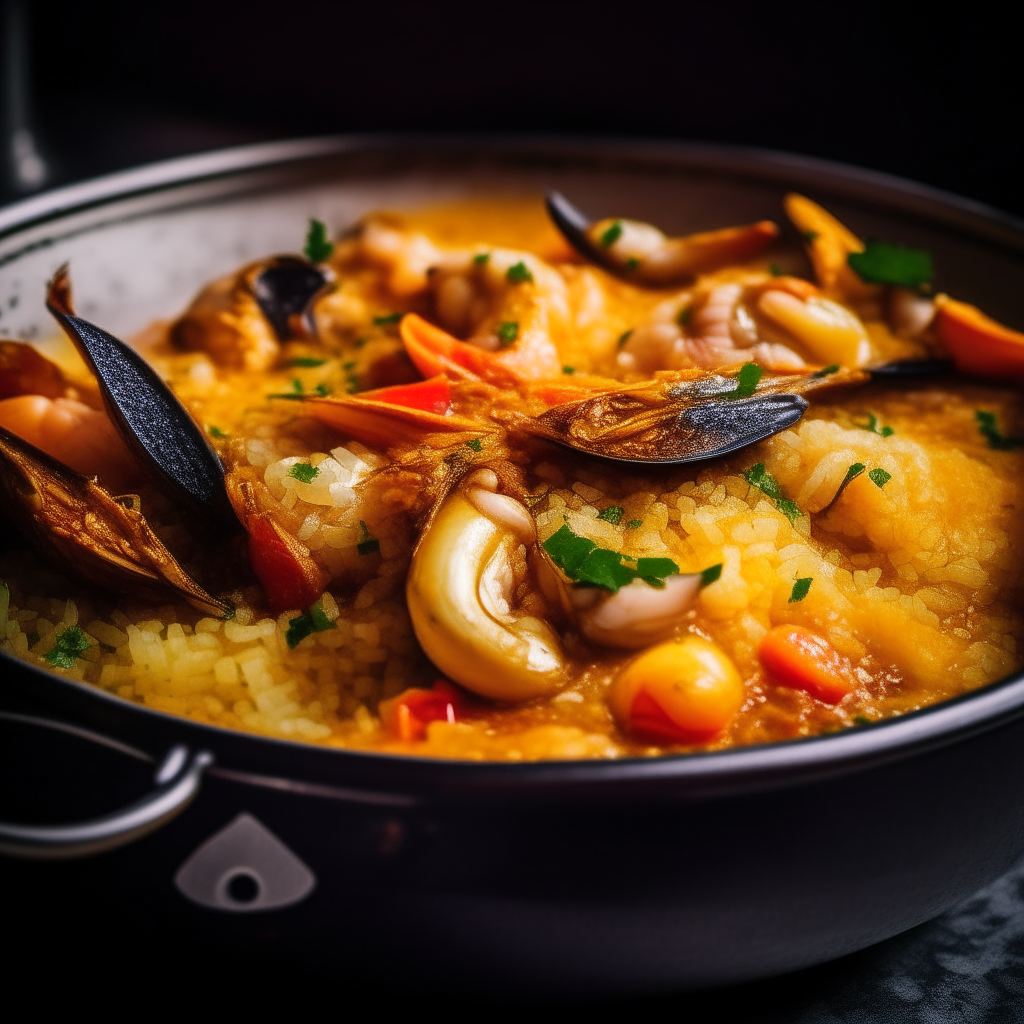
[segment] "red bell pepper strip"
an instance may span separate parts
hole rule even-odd
[[[457,722],[463,709],[463,697],[450,682],[439,678],[430,690],[419,688],[410,688],[397,696],[381,702],[379,710],[382,721],[389,732],[397,738],[409,742],[419,741],[425,738],[428,724],[437,721]]]
[[[451,389],[448,379],[442,374],[427,380],[411,384],[399,385],[363,392],[361,398],[443,415],[451,410]]]

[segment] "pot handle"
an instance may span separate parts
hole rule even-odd
[[[156,788],[145,797],[119,810],[97,818],[73,824],[36,826],[0,822],[0,853],[28,859],[67,859],[80,857],[124,846],[165,825],[187,808],[198,793],[204,772],[215,760],[209,751],[190,752],[183,744],[170,749],[158,768],[155,777]]]

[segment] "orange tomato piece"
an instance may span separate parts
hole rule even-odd
[[[800,626],[784,625],[770,630],[762,640],[759,650],[760,661],[768,674],[777,682],[783,685],[803,690],[824,703],[838,704],[854,687],[848,663],[826,639]]]
[[[610,702],[614,714],[625,730],[640,739],[664,743],[694,743],[712,739],[727,727],[742,705],[744,697],[743,682],[731,660],[712,642],[696,635],[681,640],[663,643],[650,648],[625,667],[613,685]]]
[[[1024,377],[1024,334],[1006,327],[986,315],[975,306],[952,299],[944,294],[936,297],[937,311],[935,325],[937,336],[948,351],[959,369],[981,376],[992,377],[1008,376],[1016,378]]]

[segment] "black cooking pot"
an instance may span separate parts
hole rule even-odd
[[[8,855],[66,862],[10,869],[95,913],[252,955],[329,954],[352,968],[409,962],[431,979],[575,991],[635,991],[706,986],[775,975],[840,956],[923,922],[1006,870],[1024,850],[1024,677],[1011,678],[924,711],[827,736],[708,754],[639,760],[489,764],[383,756],[293,743],[210,727],[132,704],[1,655],[5,816],[37,825],[0,825],[0,843]],[[181,308],[203,282],[251,258],[298,247],[309,215],[339,229],[369,209],[484,192],[533,192],[556,186],[588,209],[654,221],[673,234],[778,214],[780,195],[794,187],[823,200],[858,231],[931,248],[945,287],[1002,319],[1024,324],[1024,227],[974,204],[867,172],[773,154],[686,145],[342,138],[256,147],[171,162],[42,196],[0,212],[0,334],[38,338],[54,333],[42,307],[43,283],[60,262],[71,259],[82,314],[122,335]],[[53,824],[59,814],[89,819],[76,825]]]

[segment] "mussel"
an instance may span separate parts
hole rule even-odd
[[[312,312],[314,300],[329,287],[333,279],[329,268],[315,265],[300,256],[282,255],[255,262],[206,286],[172,327],[171,339],[179,348],[206,352],[219,364],[241,369],[262,370],[270,366],[279,354],[280,343],[297,338],[314,338],[316,333]]]
[[[649,287],[668,287],[688,282],[698,275],[752,259],[778,237],[779,229],[773,222],[765,220],[751,224],[670,239],[652,225],[620,218],[609,218],[593,221],[558,191],[550,191],[545,200],[552,220],[572,247],[585,258],[624,280]]]
[[[48,560],[94,584],[116,591],[127,591],[150,600],[182,599],[208,616],[225,617],[230,606],[210,595],[189,576],[159,539],[132,501],[115,498],[96,482],[84,477],[0,426],[0,487],[4,512],[18,531]]]

